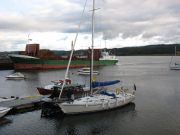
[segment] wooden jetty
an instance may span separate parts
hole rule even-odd
[[[43,96],[45,95],[41,96],[43,95],[36,95],[28,97],[20,98],[13,100],[8,101],[0,102],[0,106],[3,107],[8,107],[13,108],[10,110],[17,110],[15,111],[22,109],[30,108],[34,107],[38,107],[42,105],[41,104],[40,100],[44,97],[48,97],[50,95]]]

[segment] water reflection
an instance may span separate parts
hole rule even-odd
[[[6,117],[1,117],[0,120],[0,128],[8,124],[13,122],[13,120],[5,118]]]
[[[135,105],[134,103],[131,103],[127,105],[120,108],[115,109],[107,111],[101,112],[92,113],[88,114],[72,115],[62,116],[64,115],[57,115],[46,118],[44,119],[53,119],[56,121],[55,124],[54,130],[56,130],[55,132],[63,134],[102,134],[106,133],[111,132],[115,129],[117,134],[118,129],[124,125],[126,121],[132,121],[134,116],[136,116]]]

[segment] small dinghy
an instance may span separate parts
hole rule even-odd
[[[13,96],[10,97],[12,98],[4,97],[0,97],[0,102],[11,101],[9,100],[13,100],[17,99]]]
[[[12,108],[6,107],[0,107],[0,118],[7,114],[11,109]]]
[[[13,74],[8,76],[5,76],[5,78],[10,79],[25,79],[25,75],[24,75],[19,72],[17,72]]]

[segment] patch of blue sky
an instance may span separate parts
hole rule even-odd
[[[77,33],[77,30],[73,30],[67,29],[68,30],[64,30],[63,33]]]
[[[90,38],[87,36],[84,37],[85,41],[86,40]]]
[[[22,44],[22,41],[17,42],[13,43],[13,45],[18,45]]]
[[[17,11],[15,12],[20,11],[18,12],[23,11],[25,10],[23,9],[27,9],[27,6],[23,5],[26,3],[16,2],[18,1],[6,0],[1,0],[0,3],[0,8],[1,12],[10,12]]]
[[[21,14],[29,14],[27,13],[31,12],[32,8],[36,5],[41,5],[42,7],[45,3],[38,1],[33,0],[29,1],[25,0],[0,0],[0,12],[5,12],[3,13],[12,12],[19,12]]]
[[[15,50],[19,49],[19,47],[18,43],[13,43],[11,46],[11,50]]]
[[[65,37],[60,39],[63,40],[67,40],[68,38],[68,36]]]

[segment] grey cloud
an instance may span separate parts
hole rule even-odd
[[[113,39],[118,37],[121,32],[123,35],[123,39],[132,38],[144,33],[142,37],[145,42],[146,39],[148,43],[152,38],[158,36],[163,38],[157,40],[165,43],[168,42],[180,42],[179,36],[180,34],[180,24],[179,26],[180,18],[180,0],[158,0],[154,1],[150,0],[135,0],[107,1],[103,0],[101,4],[98,0],[97,5],[98,10],[96,10],[95,16],[95,21],[97,25],[95,28],[96,37],[101,34],[103,34],[103,39]],[[32,32],[40,31],[44,32],[51,31],[55,31],[67,33],[76,33],[80,20],[84,4],[85,3],[79,0],[71,1],[70,0],[67,2],[72,2],[73,6],[68,5],[66,6],[62,6],[61,3],[57,3],[52,6],[48,7],[31,7],[31,10],[27,14],[16,13],[6,14],[0,13],[0,19],[1,17],[0,26],[1,31],[6,32]],[[88,5],[85,11],[81,28],[79,32],[85,33],[89,33],[91,30],[91,13],[89,10],[93,8]],[[96,20],[100,19],[100,21]]]

